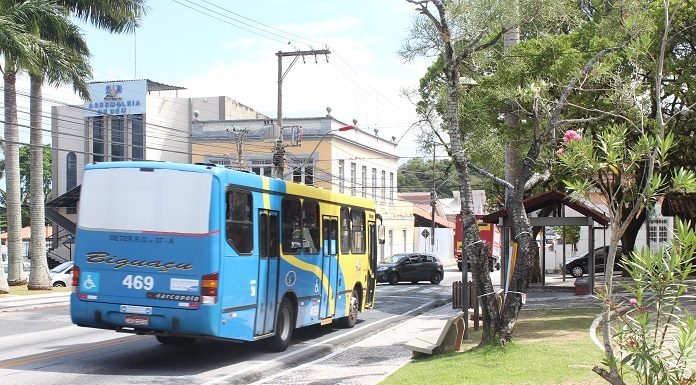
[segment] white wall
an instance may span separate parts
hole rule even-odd
[[[188,98],[172,98],[152,96],[148,95],[146,101],[145,131],[146,135],[145,142],[146,148],[146,160],[161,160],[173,162],[190,163],[190,125],[192,117]]]
[[[58,197],[66,192],[66,170],[67,154],[72,151],[75,152],[77,159],[77,184],[80,184],[85,162],[85,134],[84,111],[81,106],[76,107],[70,106],[54,106],[52,109],[52,144],[53,148],[52,169],[52,180],[53,198]],[[60,127],[59,131],[54,130],[56,127]]]
[[[437,256],[443,263],[454,261],[454,248],[453,244],[454,230],[449,228],[435,228],[435,241],[434,245],[431,245],[431,240],[432,234],[427,238],[423,237],[422,232],[426,229],[430,234],[432,230],[430,227],[414,227],[414,242],[413,251],[418,252],[431,253]]]

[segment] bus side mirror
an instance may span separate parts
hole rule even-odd
[[[383,225],[379,225],[377,229],[377,233],[378,243],[381,244],[385,244],[385,226]]]

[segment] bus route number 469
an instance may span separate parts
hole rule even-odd
[[[132,275],[130,274],[125,276],[121,284],[129,289],[142,290],[142,289],[147,290],[151,290],[154,286],[154,277],[149,276]]]

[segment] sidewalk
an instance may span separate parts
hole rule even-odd
[[[419,315],[407,321],[377,333],[349,347],[340,348],[321,358],[281,372],[277,375],[265,378],[253,384],[308,384],[327,383],[349,385],[377,384],[412,360],[412,352],[403,345],[416,336],[422,337],[439,335],[444,319],[456,316],[461,310],[452,309],[451,302]],[[591,296],[575,296],[573,291],[545,293],[530,293],[525,308],[548,308],[548,306],[561,307],[594,307],[599,305],[599,301]],[[469,327],[473,332],[473,321],[469,321]]]
[[[54,293],[25,295],[17,295],[5,294],[0,297],[0,312],[12,311],[17,309],[36,308],[49,306],[62,305],[68,304],[70,299],[70,292],[58,292]]]

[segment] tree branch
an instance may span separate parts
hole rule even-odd
[[[553,112],[546,130],[541,136],[547,136],[554,132],[558,124],[558,120],[563,110],[568,103],[567,100],[578,81],[585,78],[592,70],[596,62],[608,53],[619,50],[622,47],[611,47],[597,52],[585,65],[578,76],[570,80],[567,84],[563,92],[559,98],[556,107]]]
[[[525,191],[530,189],[535,185],[540,182],[549,180],[549,179],[551,175],[550,168],[548,168],[542,173],[535,173],[525,184],[524,189]]]
[[[440,21],[436,19],[427,7],[431,0],[405,0],[409,3],[416,5],[416,10],[420,13],[426,16],[433,24],[438,31],[442,34],[443,32],[443,27]],[[433,2],[436,6],[437,8],[437,3]]]
[[[623,120],[628,123],[637,130],[641,128],[628,118],[620,114],[602,110],[584,107],[567,101],[566,105],[588,112],[598,113],[604,115],[616,118]]]
[[[512,190],[514,187],[513,185],[505,180],[500,178],[496,176],[492,173],[482,167],[477,165],[472,162],[469,162],[469,167],[479,174],[491,180],[497,184],[501,186]]]
[[[585,123],[594,122],[602,119],[606,117],[604,116],[597,116],[593,117],[583,118],[570,119],[566,119],[558,121],[558,125],[569,125]]]

